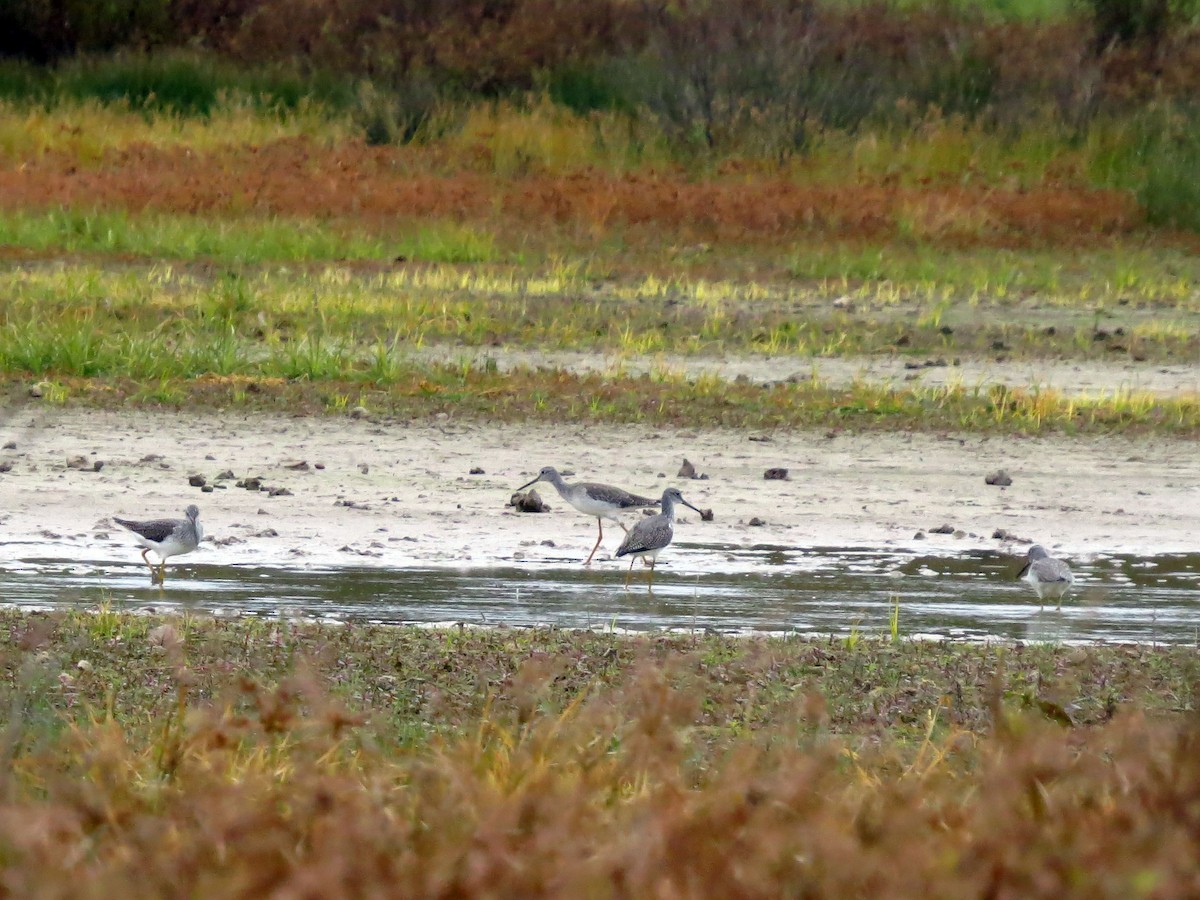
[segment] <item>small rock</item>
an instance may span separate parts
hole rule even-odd
[[[927,538],[926,534],[922,531],[918,531],[913,535],[913,540],[924,540]]]
[[[252,477],[241,480],[236,483],[236,487],[243,488],[250,491],[262,491],[262,479],[258,477]]]
[[[85,456],[78,456],[67,459],[66,464],[68,468],[80,470],[91,468],[91,463]]]
[[[193,474],[188,477],[188,482],[190,486],[203,488],[207,483],[207,479],[201,474]]]
[[[365,407],[361,406],[357,406],[350,410],[349,416],[354,419],[365,419],[370,415],[370,411]]]
[[[231,480],[237,478],[233,471],[227,469],[216,475],[214,481]]]
[[[547,512],[550,508],[543,502],[535,488],[524,493],[518,492],[511,495],[509,505],[514,507],[518,512],[535,513]]]
[[[359,467],[361,474],[369,474],[369,465],[365,463],[359,465]]]
[[[544,546],[552,548],[556,547],[555,541],[548,539],[545,540],[541,541],[541,546]]]
[[[283,467],[287,469],[299,471],[308,471],[310,467],[307,461],[302,460],[283,464]]]
[[[765,526],[766,522],[760,518],[756,516],[756,517],[751,518],[747,524],[752,527],[758,527]]]
[[[0,473],[6,473],[12,470],[12,462],[5,461],[0,463]]]
[[[764,443],[771,442],[772,438],[767,435],[750,435],[748,438],[749,441],[754,442],[760,442]]]
[[[258,538],[271,538],[278,537],[279,533],[273,528],[266,528],[251,536]]]
[[[696,470],[693,464],[685,458],[677,474],[677,478],[695,479],[697,476]]]
[[[213,485],[203,485],[200,490],[204,493],[213,493],[215,489]]]
[[[277,487],[266,489],[269,497],[284,496],[293,496],[293,492],[289,489],[285,487]]]
[[[985,484],[1003,487],[1009,486],[1013,483],[1011,477],[1003,470],[999,470],[989,475],[985,476]]]
[[[82,671],[91,671],[93,667],[90,661],[86,659],[80,659],[76,664],[76,668]]]
[[[700,513],[702,521],[713,521],[714,517],[713,509],[709,508],[707,509],[703,509]]]
[[[314,468],[318,470],[324,470],[325,468],[325,464],[319,462],[314,464]]]
[[[789,469],[781,467],[773,467],[767,469],[764,474],[764,480],[788,480]]]
[[[215,461],[216,457],[212,454],[206,454],[205,456],[205,460],[208,461]]]
[[[148,637],[151,645],[166,649],[170,649],[177,646],[182,642],[179,634],[176,628],[170,624],[164,624],[156,627],[149,632]]]
[[[138,462],[145,464],[161,461],[164,457],[160,454],[154,453],[150,453],[142,457]]]
[[[948,534],[953,535],[955,531],[954,527],[948,524],[942,524],[942,525],[928,529],[929,533],[936,534]]]
[[[42,398],[44,395],[44,382],[39,382],[29,387],[28,394],[31,398]]]
[[[15,441],[10,440],[4,444],[0,449],[9,450],[17,450],[17,445]]]
[[[485,470],[482,467],[476,466],[469,469],[469,474],[474,475],[481,475],[485,474]]]

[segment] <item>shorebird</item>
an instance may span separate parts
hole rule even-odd
[[[619,511],[658,506],[660,501],[633,494],[617,487],[599,483],[581,482],[568,484],[554,467],[547,466],[541,469],[537,477],[517,490],[524,490],[541,481],[551,484],[565,501],[582,513],[597,518],[599,532],[597,541],[584,564],[589,565],[603,538],[602,519],[608,519],[617,523],[627,532],[629,531],[616,515]]]
[[[1055,599],[1057,604],[1056,608],[1061,608],[1062,599],[1074,584],[1074,576],[1065,561],[1051,557],[1041,545],[1033,545],[1028,551],[1026,563],[1017,577],[1032,585],[1043,607],[1045,598]]]
[[[625,581],[625,587],[628,588],[633,566],[633,560],[639,557],[649,561],[648,592],[652,589],[653,574],[655,562],[659,553],[673,541],[674,504],[679,503],[701,513],[701,511],[685,500],[678,489],[672,487],[664,491],[661,501],[662,512],[644,519],[636,524],[627,534],[623,542],[616,552],[618,558],[627,555],[633,557]]]
[[[160,558],[157,581],[161,584],[165,577],[165,562],[168,557],[187,553],[196,549],[203,537],[204,531],[198,520],[199,510],[195,504],[186,507],[184,519],[164,519],[145,521],[129,520],[114,516],[114,521],[134,533],[143,548],[142,555],[154,578],[155,569],[147,555],[152,549]]]

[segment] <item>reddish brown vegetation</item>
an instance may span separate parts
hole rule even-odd
[[[587,171],[565,176],[529,176],[507,179],[469,172],[451,176],[411,172],[405,151],[348,144],[330,150],[302,140],[202,154],[186,149],[140,147],[111,154],[101,165],[82,169],[67,158],[53,155],[0,172],[0,203],[9,208],[36,208],[53,205],[151,210],[191,214],[292,216],[362,221],[374,228],[401,220],[447,218],[476,223],[535,227],[546,220],[601,232],[613,227],[646,225],[681,235],[735,240],[784,240],[806,234],[843,238],[884,239],[903,235],[957,245],[1018,246],[1042,242],[1075,245],[1135,229],[1141,219],[1132,197],[1115,191],[1044,187],[1026,190],[946,185],[917,188],[885,184],[810,186],[779,178],[727,179],[698,183],[676,175],[647,173],[616,176]]]

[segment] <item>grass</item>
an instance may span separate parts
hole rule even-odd
[[[383,384],[368,367],[352,380],[330,379],[330,371],[345,363],[343,350],[314,341],[300,344],[280,368],[289,374],[272,377],[209,374],[186,380],[149,371],[141,379],[108,376],[54,379],[56,401],[135,409],[151,402],[202,409],[261,409],[309,415],[344,411],[352,396],[377,415],[404,418],[445,414],[466,419],[757,429],[819,428],[840,431],[924,430],[998,434],[1151,434],[1191,438],[1200,433],[1200,401],[1193,395],[1163,398],[1146,393],[1121,391],[1094,396],[1069,396],[1053,390],[988,386],[900,387],[859,382],[844,388],[810,380],[764,386],[724,382],[711,377],[692,380],[665,372],[639,377],[522,369],[505,374],[469,365],[399,366]],[[26,379],[8,379],[4,385],[10,407],[27,402]],[[95,345],[80,353],[84,366],[102,367],[108,357]]]
[[[16,211],[0,214],[0,244],[41,253],[48,251],[210,261],[232,264],[345,260],[390,260],[398,256],[421,261],[453,263],[490,261],[495,256],[491,237],[454,224],[430,224],[385,237],[308,220],[275,218],[249,218],[218,221],[191,216],[164,214],[131,215],[123,211],[98,209],[89,211],[59,208],[47,211]]]
[[[1200,790],[1194,715],[1197,659],[1189,649],[1006,647],[870,641],[741,640],[707,636],[633,637],[540,630],[441,631],[128,616],[108,610],[58,615],[1,613],[5,767],[0,835],[8,884],[82,894],[233,893],[315,889],[341,895],[550,894],[833,895],[950,896],[1033,891],[1032,884],[1070,895],[1169,893],[1196,877],[1187,814]]]

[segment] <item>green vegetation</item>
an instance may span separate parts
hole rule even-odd
[[[220,221],[196,217],[162,214],[130,215],[122,211],[57,209],[46,212],[12,212],[0,215],[0,244],[41,253],[49,252],[132,255],[175,260],[205,260],[232,265],[347,260],[391,260],[397,256],[433,263],[487,263],[495,258],[491,237],[450,224],[418,226],[386,238],[353,229],[341,229],[312,221],[250,218]]]

